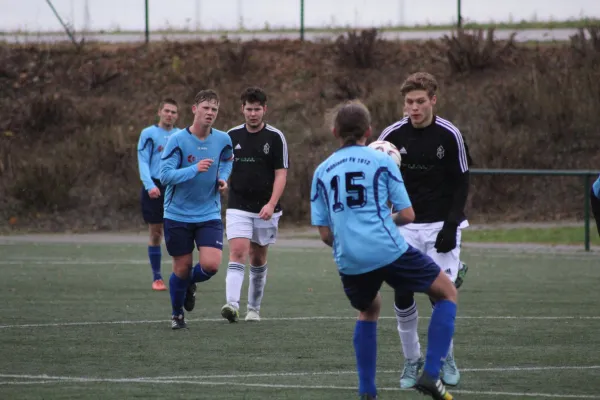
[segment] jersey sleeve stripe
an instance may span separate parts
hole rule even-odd
[[[436,124],[437,124],[445,128],[453,134],[457,142],[459,162],[460,168],[463,173],[469,170],[468,165],[466,151],[462,135],[456,126],[455,126],[450,122],[442,118],[436,117]]]
[[[237,126],[236,126],[228,130],[227,133],[229,133],[235,130],[243,128],[245,125],[246,124],[242,124]]]
[[[279,130],[272,126],[267,124],[266,129],[276,133],[280,136],[282,142],[283,152],[283,158],[284,168],[289,168],[288,148],[286,140],[284,134]]]
[[[384,129],[377,140],[385,140],[385,139],[391,132],[400,127],[408,122],[408,117],[406,117],[401,120],[391,125]]]

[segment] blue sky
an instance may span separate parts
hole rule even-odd
[[[150,0],[150,29],[178,28],[194,28],[198,25],[203,29],[236,29],[242,20],[245,28],[284,27],[299,27],[300,0]],[[448,23],[456,20],[456,0],[423,0],[419,1],[397,0],[305,0],[305,20],[307,26],[351,26],[360,27],[394,25],[401,22],[405,24]],[[463,16],[469,21],[484,22],[528,19],[547,20],[551,19],[558,20],[586,17],[600,18],[600,0],[462,0]],[[140,30],[144,29],[144,0],[87,0],[89,11],[86,18],[85,6],[86,0],[52,0],[60,15],[80,31],[86,24],[93,30],[107,29]],[[5,31],[18,29],[34,31],[62,30],[45,0],[0,0],[4,6],[0,15],[0,30]]]

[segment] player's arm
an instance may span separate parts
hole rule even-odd
[[[449,165],[447,170],[450,178],[454,182],[451,208],[444,224],[450,227],[457,227],[462,221],[469,192],[470,173],[469,172],[470,156],[461,134],[457,130],[456,134],[452,135],[453,137],[449,139],[448,150],[448,159]]]
[[[313,226],[317,226],[321,239],[325,244],[331,247],[333,246],[333,234],[329,225],[329,216],[326,199],[323,197],[327,195],[324,185],[318,176],[318,168],[313,177],[311,188],[311,223]]]
[[[450,134],[447,146],[447,179],[453,182],[453,191],[450,209],[442,228],[436,238],[434,246],[438,253],[446,253],[451,251],[456,248],[457,243],[457,233],[458,227],[462,221],[469,191],[469,169],[470,157],[461,134],[455,127]]]
[[[140,177],[146,191],[150,191],[156,187],[152,179],[150,171],[150,164],[151,154],[153,142],[149,135],[146,131],[142,131],[138,143],[137,152],[138,166]]]
[[[261,210],[258,216],[266,220],[271,217],[284,191],[287,181],[287,170],[289,167],[289,160],[288,156],[287,143],[283,135],[275,135],[278,137],[273,141],[274,167],[275,168],[274,175],[274,181],[271,196],[268,202]]]
[[[192,179],[200,172],[200,163],[204,162],[205,160],[187,167],[179,168],[182,161],[182,152],[175,138],[170,137],[163,152],[164,156],[161,158],[160,173],[160,180],[163,185],[174,185],[182,183]]]
[[[222,180],[227,181],[231,174],[233,166],[234,155],[233,154],[233,148],[231,140],[228,134],[227,140],[228,141],[225,147],[222,151],[220,156],[220,160],[218,174],[218,178]]]
[[[287,171],[289,167],[289,160],[287,143],[283,135],[277,135],[279,139],[274,141],[275,159],[274,165],[275,171],[275,176],[272,194],[269,203],[274,207],[277,205],[284,191],[287,181]]]
[[[403,180],[400,170],[390,157],[386,157],[385,159],[387,174],[382,174],[382,178],[387,185],[388,193],[388,200],[391,205],[394,212],[392,216],[394,223],[398,226],[406,225],[413,222],[415,218],[415,214],[403,181]]]

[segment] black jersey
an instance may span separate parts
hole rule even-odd
[[[465,219],[464,209],[468,192],[468,179],[470,156],[462,135],[458,129],[450,122],[435,115],[432,123],[424,128],[414,128],[408,116],[385,129],[380,135],[379,140],[389,141],[397,147],[402,157],[401,170],[407,191],[415,212],[415,223],[424,223],[448,221],[458,224]]]
[[[241,210],[254,213],[259,213],[264,205],[268,203],[272,195],[275,176],[275,170],[289,167],[288,149],[284,134],[273,126],[266,124],[260,132],[250,133],[244,124],[228,130],[232,142],[234,157],[234,162],[229,185],[228,208]],[[281,206],[277,203],[274,212],[281,211]]]

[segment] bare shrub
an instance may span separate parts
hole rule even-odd
[[[514,38],[517,33],[512,33],[508,40],[503,43],[494,39],[494,28],[489,28],[485,37],[483,28],[476,30],[471,33],[462,29],[453,32],[451,36],[445,35],[442,41],[446,48],[445,51],[448,63],[453,73],[463,73],[481,71],[494,66],[504,65],[509,62],[511,56],[515,48],[515,43]]]
[[[378,46],[380,42],[378,31],[374,29],[363,30],[358,33],[355,31],[348,32],[347,36],[340,35],[335,42],[337,52],[338,64],[344,67],[351,67],[363,69],[371,68],[375,67],[378,57]]]

